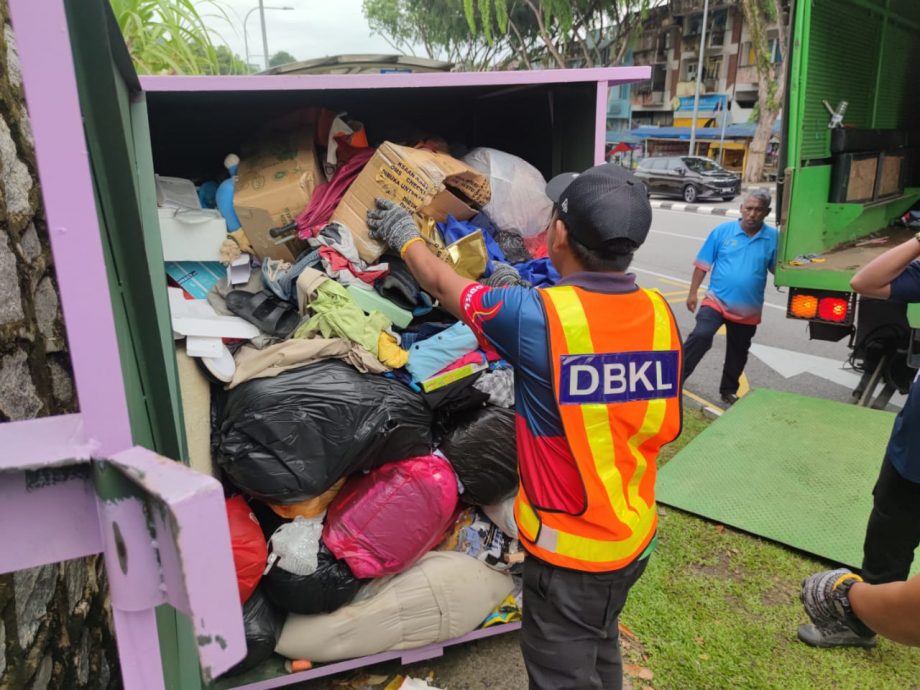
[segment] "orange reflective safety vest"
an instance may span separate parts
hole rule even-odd
[[[623,568],[643,553],[655,535],[657,524],[655,493],[656,460],[660,447],[676,438],[681,429],[681,343],[674,318],[664,298],[657,292],[640,289],[627,294],[599,294],[568,285],[540,290],[547,319],[554,392],[564,431],[585,491],[585,509],[578,515],[544,509],[532,504],[521,484],[514,508],[520,537],[528,552],[551,564],[578,570],[600,572]]]

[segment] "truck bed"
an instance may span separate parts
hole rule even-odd
[[[880,254],[915,235],[916,229],[907,228],[902,226],[891,226],[880,230],[868,236],[855,241],[842,244],[816,256],[819,262],[805,263],[801,266],[795,266],[790,261],[786,264],[788,268],[793,269],[814,267],[824,270],[854,272]]]
[[[777,269],[777,284],[795,287],[832,290],[846,292],[850,291],[849,280],[857,270],[887,250],[915,235],[916,230],[900,226],[888,226],[859,239],[841,244],[825,252],[804,257],[798,257],[782,262]]]

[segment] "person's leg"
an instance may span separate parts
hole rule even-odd
[[[598,650],[597,668],[601,683],[601,687],[607,690],[622,690],[623,684],[623,673],[619,639],[619,616],[625,605],[628,593],[630,589],[644,572],[648,562],[647,558],[633,564],[622,571],[622,577],[619,582],[612,583],[605,624],[605,628],[608,633],[608,640],[601,643]]]
[[[862,576],[868,583],[877,584],[906,580],[909,575],[915,552],[920,542],[920,484],[906,480],[886,458],[882,464],[878,480],[873,490],[874,503],[868,522],[864,546],[864,558],[862,566]]]
[[[733,396],[738,392],[740,378],[746,364],[752,339],[756,331],[756,325],[741,324],[726,320],[726,355],[720,387],[720,395],[725,396]]]
[[[691,375],[702,358],[711,347],[715,333],[723,323],[723,317],[719,312],[709,306],[703,306],[698,309],[695,327],[683,344],[683,377],[685,381]]]
[[[628,591],[644,570],[644,561],[610,573],[588,573],[555,567],[530,556],[525,560],[523,619],[520,641],[531,690],[561,690],[622,689],[622,669],[619,655],[617,617],[625,602]]]

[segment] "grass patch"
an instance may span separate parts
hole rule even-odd
[[[660,519],[659,544],[650,561],[648,570],[633,590],[621,621],[635,634],[637,641],[624,640],[626,662],[653,671],[652,680],[633,679],[634,687],[662,690],[793,689],[831,688],[861,690],[920,688],[920,649],[910,649],[882,639],[875,650],[815,650],[797,641],[796,627],[807,620],[797,596],[803,577],[827,568],[827,564],[750,535],[668,508]],[[710,422],[696,410],[686,410],[682,437],[662,452],[659,463],[663,465]]]

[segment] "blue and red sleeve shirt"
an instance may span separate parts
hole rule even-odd
[[[517,450],[521,480],[530,502],[541,509],[577,513],[584,509],[585,494],[575,461],[568,444],[554,395],[547,322],[541,297],[536,289],[519,287],[493,288],[476,283],[467,287],[461,297],[463,319],[475,333],[483,347],[495,350],[515,368],[515,402]],[[583,273],[570,276],[559,282],[589,290],[611,293],[629,292],[637,289],[634,278],[631,274],[615,276]]]
[[[916,377],[903,407],[897,415],[886,452],[886,457],[903,477],[911,482],[920,483],[920,384]],[[920,262],[913,262],[896,278],[892,281],[890,300],[911,303],[920,302]]]

